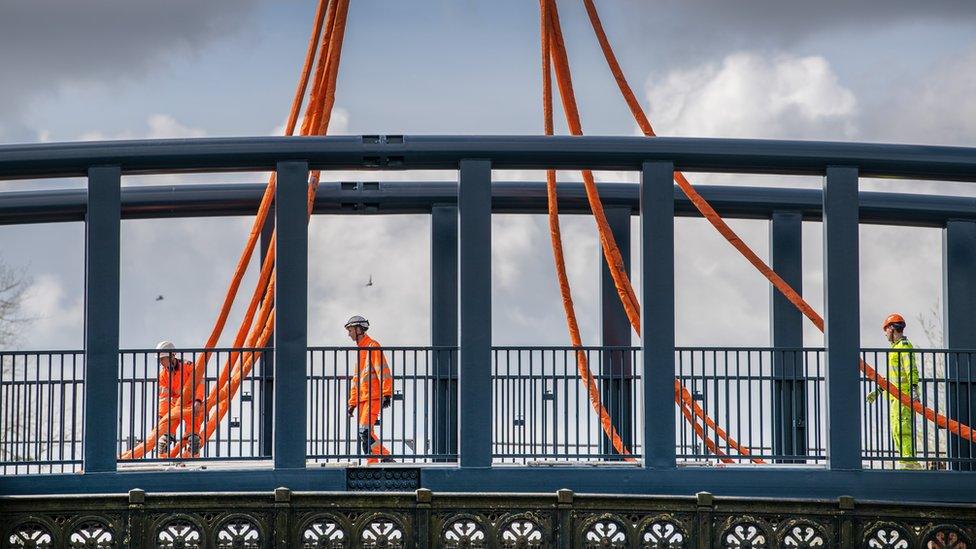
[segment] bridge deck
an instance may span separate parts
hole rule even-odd
[[[886,177],[976,181],[976,149],[842,143],[683,139],[438,136],[346,136],[330,138],[258,138],[0,146],[0,179],[88,176],[85,198],[41,194],[0,196],[0,218],[10,223],[84,217],[86,225],[86,338],[84,351],[3,353],[1,422],[16,434],[4,437],[0,495],[181,490],[348,490],[358,474],[356,466],[316,467],[308,463],[362,464],[355,427],[343,411],[350,350],[310,347],[307,331],[308,240],[302,224],[308,169],[456,169],[457,181],[446,190],[418,184],[420,199],[391,191],[392,187],[348,185],[324,191],[324,198],[339,200],[338,210],[383,214],[418,209],[432,215],[432,340],[411,350],[389,349],[396,390],[391,407],[380,415],[379,440],[389,446],[398,471],[418,487],[441,491],[556,491],[687,494],[705,490],[724,496],[753,496],[966,501],[974,487],[972,438],[916,420],[914,461],[935,470],[901,471],[890,434],[892,404],[887,398],[870,407],[862,401],[872,383],[855,368],[859,358],[883,366],[886,350],[859,349],[858,225],[861,221],[943,228],[947,349],[918,350],[923,404],[950,419],[972,425],[976,394],[970,349],[975,349],[976,209],[969,200],[858,194],[859,178]],[[155,361],[150,351],[119,350],[119,236],[122,216],[138,216],[140,199],[150,215],[223,215],[247,210],[246,189],[207,187],[202,203],[166,212],[164,201],[121,187],[123,175],[217,171],[279,170],[276,320],[274,349],[247,349],[261,355],[199,458],[206,470],[131,470],[118,456],[145,439],[155,417]],[[492,169],[584,168],[638,172],[640,181],[611,196],[613,232],[629,236],[631,215],[641,215],[642,310],[656,330],[639,348],[611,339],[589,350],[602,400],[636,463],[626,465],[608,442],[577,378],[576,350],[565,348],[491,348],[491,211],[538,212],[540,186],[497,185],[499,203],[492,199]],[[788,278],[800,271],[799,223],[816,218],[825,224],[826,349],[803,347],[801,317],[773,294],[771,347],[748,349],[683,349],[674,347],[674,281],[669,269],[649,268],[671,263],[674,243],[666,219],[679,213],[668,171],[673,170],[825,176],[823,193],[706,189],[730,217],[770,218],[771,265]],[[688,391],[691,402],[730,436],[705,423],[701,437],[673,402],[674,377]],[[619,305],[604,291],[600,309],[606,334],[628,332]],[[166,467],[167,456],[149,454],[146,467]],[[214,389],[219,370],[208,371],[205,389]],[[569,188],[568,200],[579,208],[579,188]]]

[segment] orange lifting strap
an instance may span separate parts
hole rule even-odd
[[[675,171],[675,181],[699,211],[735,249],[739,251],[757,270],[822,332],[824,331],[824,320],[798,293],[747,246],[698,192],[680,171]],[[649,137],[655,136],[652,126],[634,94],[621,69],[607,38],[592,0],[583,0],[590,21],[612,74],[622,94],[642,132]],[[877,383],[881,388],[930,421],[958,436],[976,442],[976,434],[969,426],[948,418],[925,406],[899,391],[896,385],[891,383],[863,360],[859,360],[859,367],[868,379]]]
[[[323,135],[327,132],[335,102],[335,90],[349,4],[349,0],[337,0],[330,10],[316,72],[316,79],[302,131],[310,131],[312,135]],[[273,270],[274,255],[270,248],[262,268],[262,273],[271,272],[262,296],[262,280],[256,287],[249,309],[253,309],[260,300],[263,304],[256,323],[252,327],[252,319],[249,315],[245,317],[238,332],[235,347],[242,344],[246,348],[264,348],[267,344],[274,328],[274,314],[273,299],[275,282]],[[234,355],[225,367],[232,372],[229,384],[223,385],[219,383],[212,388],[206,406],[218,405],[217,409],[211,412],[200,435],[205,443],[214,433],[217,425],[227,413],[230,402],[239,388],[242,380],[252,371],[255,357],[253,353],[247,353],[242,360],[240,354]],[[310,217],[319,183],[320,171],[310,171],[306,215]],[[182,448],[178,444],[171,452],[171,457],[178,455]],[[275,244],[275,237],[273,233],[271,244]],[[221,378],[227,380],[226,375],[222,373]]]
[[[335,92],[349,0],[319,0],[305,61],[285,130],[285,135],[293,135],[310,78],[313,84],[300,131],[301,135],[323,135],[327,132],[335,102]],[[568,126],[572,135],[583,135],[557,10],[553,0],[540,0],[542,16],[543,94],[546,135],[553,134],[550,71],[554,69]],[[273,234],[259,277],[243,320],[235,336],[234,348],[262,348],[268,343],[274,324],[274,260],[275,238]],[[820,330],[824,329],[824,320],[808,303],[745,244],[680,172],[675,171],[675,181],[703,216],[796,307]],[[640,306],[606,219],[592,174],[589,170],[582,170],[584,187],[599,230],[601,246],[626,314],[636,332],[640,335]],[[254,365],[254,353],[233,352],[207,397],[204,412],[209,418],[199,435],[206,441],[228,410],[229,403]],[[205,349],[212,349],[219,340],[270,209],[275,192],[276,176],[272,174]],[[559,283],[573,346],[582,346],[564,262],[558,218],[555,171],[547,170],[550,232]],[[583,0],[589,19],[613,76],[636,121],[645,135],[651,138],[656,134],[622,72],[607,38],[592,0]],[[749,457],[750,453],[714,423],[694,401],[689,391],[675,379],[675,398],[682,414],[711,451],[725,462],[732,461],[707,435],[699,420],[741,455]],[[976,441],[976,433],[968,426],[947,418],[906,395],[862,360],[859,365],[866,377],[929,420],[963,438]],[[579,372],[604,430],[619,454],[629,454],[612,425],[609,415],[601,403],[598,390],[584,355],[578,352]],[[121,455],[119,459],[136,459],[155,448],[158,433],[163,425],[192,410],[188,408],[175,409],[161,419],[144,443]],[[194,384],[184,385],[183,402],[192,402],[192,389],[203,381],[211,351],[204,351],[195,358]],[[309,177],[307,214],[311,214],[320,173],[314,170]],[[187,455],[178,443],[168,456]],[[316,58],[314,79],[311,69]]]
[[[546,135],[552,135],[551,79],[549,67],[551,59],[554,65],[567,124],[572,134],[582,136],[582,127],[573,89],[568,59],[559,22],[558,12],[554,0],[540,0],[542,20],[543,66],[543,97]],[[623,263],[622,258],[606,219],[591,171],[583,169],[582,173],[589,203],[596,219],[602,248],[627,316],[636,332],[640,335],[640,307]],[[556,198],[555,171],[547,170],[550,231],[558,278],[571,339],[574,346],[582,345],[564,264]],[[598,388],[594,383],[583,353],[578,353],[578,367],[581,378],[586,384],[591,404],[600,417],[603,430],[620,454],[629,454],[612,425],[611,419],[602,405]],[[693,400],[690,393],[675,379],[676,401],[687,420],[688,412],[699,418],[740,455],[749,456],[749,451],[726,434]],[[709,445],[709,441],[696,420],[690,419],[696,434]],[[761,459],[751,458],[755,463],[763,463]]]
[[[554,170],[548,169],[547,177],[548,216],[551,240],[558,281],[564,307],[571,342],[574,347],[582,347],[582,342],[566,270],[558,214],[558,205],[556,191],[556,176]],[[603,430],[611,441],[613,447],[618,454],[626,455],[630,454],[613,425],[609,414],[601,402],[600,391],[592,375],[585,352],[577,351],[577,366],[580,378],[585,385],[591,405],[598,416]],[[547,28],[549,13],[547,0],[541,0],[542,44],[543,102],[545,135],[553,135],[552,93],[551,85],[550,62],[551,57],[550,44],[551,34]],[[626,461],[636,461],[631,457],[626,457]]]
[[[304,65],[285,131],[286,135],[293,135],[311,73],[313,61],[318,58],[312,90],[301,131],[303,135],[325,134],[331,117],[341,44],[348,8],[348,0],[336,0],[329,10],[330,0],[320,0]],[[270,302],[274,292],[274,259],[275,239],[273,234],[267,255],[264,259],[258,282],[234,342],[234,348],[248,347],[253,348],[266,345],[273,327],[273,308]],[[251,232],[243,250],[213,331],[205,348],[212,349],[220,336],[267,216],[274,197],[276,177],[272,174],[258,210]],[[243,368],[238,365],[242,357],[236,351],[220,373],[217,384],[212,388],[205,403],[205,413],[209,418],[202,434],[205,440],[226,413],[227,406],[240,384],[241,375],[247,376],[253,366],[254,356],[249,352],[245,358]],[[177,421],[180,415],[190,413],[190,406],[182,410],[176,409],[163,417],[144,443],[121,455],[119,459],[135,459],[143,456],[155,447],[159,430],[169,421]],[[202,383],[210,353],[200,353],[195,362],[195,383]],[[309,213],[318,183],[318,171],[310,174]],[[258,303],[264,304],[260,312],[255,333],[250,333]],[[170,453],[170,458],[179,455],[181,448],[178,443]],[[324,38],[321,33],[327,12],[328,17]],[[192,394],[184,394],[184,402],[192,402]],[[321,40],[322,49],[315,55]],[[190,391],[194,385],[188,385],[185,391]]]

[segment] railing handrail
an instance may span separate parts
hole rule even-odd
[[[379,346],[377,347],[369,347],[370,350],[391,351],[454,351],[458,350],[458,346]],[[354,345],[348,346],[307,346],[308,351],[324,351],[329,352],[334,351],[338,352],[345,351],[357,351],[367,349],[358,347]]]
[[[171,185],[126,186],[121,189],[121,219],[177,218],[249,215],[257,210],[266,183],[196,183]],[[313,214],[359,215],[367,212],[383,214],[429,213],[435,204],[457,204],[458,181],[379,181],[375,188],[365,182],[321,182],[316,195]],[[927,227],[942,227],[951,219],[972,219],[976,214],[976,197],[861,191],[859,195],[859,223]],[[797,211],[808,221],[822,221],[823,190],[765,186],[696,185],[696,189],[724,218],[767,219],[776,211]],[[73,221],[84,221],[87,208],[87,188],[3,191],[0,203],[0,223],[14,224]],[[548,211],[545,181],[492,181],[492,212],[497,213],[540,214]],[[603,205],[629,208],[633,214],[639,214],[639,183],[619,181],[596,183]],[[561,214],[592,214],[582,183],[562,182],[559,191],[559,210]],[[675,185],[675,215],[679,217],[699,217],[700,213],[680,188]]]
[[[676,346],[675,351],[694,351],[717,352],[763,352],[767,351],[776,352],[821,352],[825,351],[825,347],[794,347],[748,346]]]
[[[0,356],[11,355],[42,355],[40,356],[49,355],[83,355],[85,350],[0,350]]]
[[[492,345],[492,351],[637,351],[641,350],[641,346],[610,346],[588,345],[579,346],[565,345],[542,345],[538,346],[526,345]]]
[[[862,348],[861,353],[872,353],[905,352],[909,351],[919,353],[939,353],[970,354],[976,354],[976,349],[968,349],[964,348],[960,349],[952,348],[936,348],[914,347],[911,349],[898,349],[887,347],[873,347],[869,348]]]
[[[461,159],[475,158],[489,160],[495,169],[587,168],[610,170],[638,170],[644,162],[656,160],[671,161],[682,170],[734,173],[777,173],[797,175],[823,175],[828,166],[857,166],[862,177],[880,176],[968,181],[976,180],[976,149],[960,147],[844,142],[659,137],[547,136],[374,136],[204,138],[0,145],[0,179],[84,176],[90,166],[107,165],[120,166],[124,175],[176,172],[273,171],[276,162],[292,160],[308,161],[312,169],[457,169]]]
[[[765,352],[825,352],[825,347],[722,346],[676,346],[675,351],[736,352]],[[567,345],[493,345],[492,350],[530,351],[573,351],[578,350],[589,351],[624,350],[641,351],[641,346],[611,346],[589,345],[578,347]],[[192,347],[180,347],[169,351],[175,353],[230,352],[273,352],[273,347],[216,347],[212,348]],[[34,350],[0,350],[0,356],[14,356],[35,355],[39,356],[58,355],[84,355],[84,349],[58,349],[52,350],[36,349]],[[976,354],[976,349],[936,347],[913,347],[912,352],[940,353]],[[383,350],[402,350],[411,351],[434,350],[457,350],[459,346],[382,346],[374,349]],[[316,346],[308,346],[308,351],[334,351],[357,350],[357,346]],[[153,348],[124,348],[119,350],[120,354],[152,354],[160,352]],[[862,347],[861,352],[881,353],[895,351],[889,347]]]
[[[205,353],[244,352],[268,352],[273,351],[273,347],[215,347],[211,348],[197,347],[177,347],[164,351],[175,354],[182,353]],[[119,350],[119,354],[159,354],[160,350],[153,348],[149,349],[141,348],[123,348]]]

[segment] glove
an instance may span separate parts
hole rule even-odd
[[[382,401],[382,408],[387,408],[391,406],[392,402],[392,397],[390,396],[385,396]]]
[[[878,389],[867,393],[866,398],[867,403],[872,404],[876,401],[878,396],[880,392],[880,389]]]
[[[355,406],[349,406],[347,410],[347,414],[349,417],[353,417],[354,415],[355,410]]]

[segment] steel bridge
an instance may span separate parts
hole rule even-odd
[[[976,149],[908,145],[715,139],[610,137],[376,136],[195,139],[0,146],[0,179],[87,177],[87,189],[8,192],[0,196],[0,224],[85,221],[85,348],[77,351],[2,352],[7,379],[0,379],[0,423],[6,428],[28,413],[60,426],[11,436],[4,444],[0,493],[7,508],[2,543],[18,546],[7,530],[29,509],[54,515],[81,505],[53,494],[109,494],[95,506],[113,533],[163,543],[164,531],[151,513],[178,513],[199,539],[219,545],[232,520],[214,510],[226,504],[265,513],[251,525],[263,543],[309,542],[308,532],[367,546],[377,541],[457,546],[476,532],[505,546],[663,543],[660,531],[677,532],[702,547],[723,543],[730,531],[785,543],[795,525],[844,546],[896,538],[919,544],[948,533],[972,540],[976,486],[974,443],[919,421],[919,460],[934,470],[896,471],[885,410],[863,404],[870,383],[857,369],[859,358],[883,366],[887,350],[859,348],[858,228],[861,223],[942,228],[946,349],[918,350],[925,405],[969,426],[976,422],[976,319],[976,198],[859,192],[861,177],[976,181]],[[218,364],[234,351],[253,352],[259,365],[246,380],[235,413],[196,464],[174,471],[150,455],[137,466],[117,456],[141,437],[155,413],[145,396],[155,394],[153,351],[118,347],[121,219],[251,215],[265,187],[255,184],[122,187],[125,175],[277,171],[274,226],[277,232],[274,347],[215,351]],[[422,213],[431,215],[431,341],[416,347],[387,349],[398,385],[396,403],[380,427],[399,464],[362,468],[349,422],[324,421],[338,412],[354,349],[315,347],[307,338],[308,238],[305,214],[308,170],[453,170],[458,181],[322,183],[315,198],[313,215]],[[492,170],[551,168],[638,172],[640,184],[600,184],[608,219],[628,265],[631,238],[640,242],[642,316],[653,328],[636,348],[605,264],[601,276],[602,345],[583,349],[597,369],[601,395],[637,463],[624,462],[608,443],[577,387],[573,347],[493,347],[491,332],[491,214],[546,212],[545,183],[492,181]],[[698,214],[672,182],[673,171],[823,176],[823,190],[713,186],[697,187],[724,218],[770,219],[770,263],[790,285],[801,287],[801,222],[823,223],[825,347],[804,348],[801,315],[778,293],[771,294],[770,348],[676,348],[674,334],[674,218]],[[674,377],[763,463],[732,455],[734,465],[722,466],[698,441],[674,405]],[[356,512],[315,524],[302,513],[328,501],[290,492],[416,491],[416,495],[370,499],[330,495]],[[581,184],[560,184],[560,211],[589,213]],[[33,524],[58,543],[68,543],[70,531],[39,515]],[[443,493],[464,493],[451,500],[473,526],[443,514]],[[265,493],[246,504],[236,495],[219,504],[204,492]],[[653,499],[574,498],[574,493],[660,495]],[[897,506],[863,508],[861,500],[915,502],[911,512]],[[488,493],[550,493],[554,496],[482,496]],[[151,495],[176,490],[185,494],[174,500]],[[639,234],[631,235],[630,220],[640,216]],[[776,504],[748,503],[758,497],[775,498]],[[749,523],[743,513],[766,517]],[[800,496],[811,504],[784,503]]]

